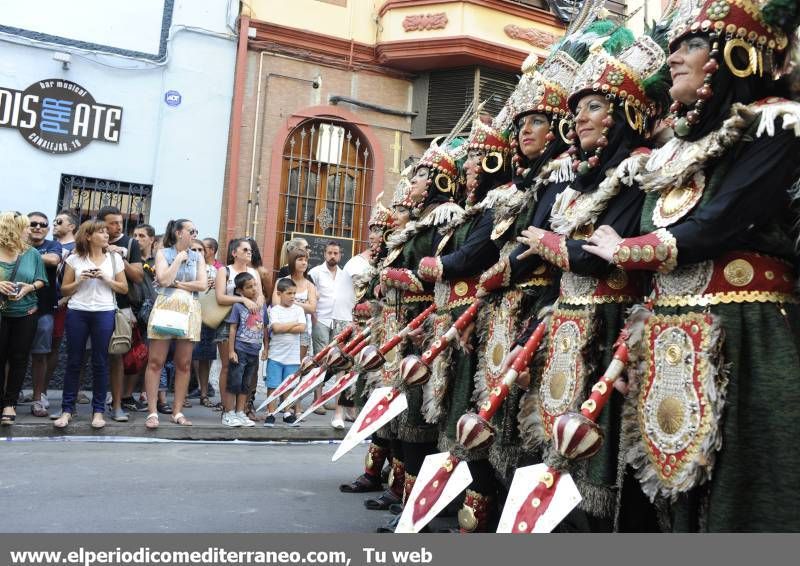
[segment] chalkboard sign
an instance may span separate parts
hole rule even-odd
[[[355,241],[351,238],[339,237],[334,237],[325,235],[296,232],[291,232],[291,238],[302,238],[308,241],[310,257],[309,260],[309,269],[318,265],[324,263],[324,253],[326,245],[332,241],[336,242],[340,245],[341,255],[339,266],[343,268],[346,263],[354,254]]]

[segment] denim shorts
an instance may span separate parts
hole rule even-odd
[[[269,358],[267,366],[265,379],[267,388],[270,389],[276,389],[288,377],[299,370],[299,364],[283,364]],[[230,372],[229,374],[229,381],[230,379]]]
[[[54,326],[54,318],[53,314],[43,314],[38,317],[37,326],[30,352],[33,354],[48,354],[51,352]]]
[[[248,394],[255,383],[255,377],[257,373],[259,365],[259,354],[251,354],[237,348],[238,363],[229,362],[228,376],[226,389],[228,393],[239,395],[242,394]]]

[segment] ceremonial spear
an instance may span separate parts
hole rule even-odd
[[[544,463],[519,468],[514,476],[497,530],[501,533],[538,533],[551,532],[582,499],[578,489],[568,471]],[[628,342],[635,329],[641,328],[651,313],[650,305],[635,309],[616,341],[613,358],[606,370],[592,388],[590,397],[581,406],[580,413],[566,412],[555,419],[553,430],[553,447],[560,456],[569,460],[578,460],[590,458],[598,452],[603,442],[603,431],[595,422],[612,393],[616,382],[628,362]]]
[[[339,446],[332,459],[337,460],[364,439],[389,422],[407,408],[407,400],[400,387],[387,387],[378,388],[373,392],[348,433]],[[476,300],[453,324],[446,333],[434,342],[431,348],[420,357],[408,356],[401,361],[400,374],[406,387],[424,384],[430,378],[430,364],[474,319],[482,300]],[[362,368],[368,371],[381,367],[385,361],[384,356],[399,340],[390,347],[371,350],[362,354]],[[435,304],[422,312],[426,317],[436,310]],[[404,329],[406,335],[411,330]]]
[[[324,381],[326,374],[329,369],[336,371],[350,369],[353,364],[353,357],[367,345],[371,331],[371,327],[367,326],[356,335],[343,349],[335,345],[330,349],[323,363],[311,371],[306,378],[299,383],[271,414],[275,414],[293,404],[312,391]]]
[[[363,349],[356,360],[355,369],[341,375],[330,389],[326,390],[295,422],[302,420],[318,407],[322,405],[334,396],[352,386],[357,380],[358,376],[361,372],[378,370],[385,362],[385,355],[394,348],[411,332],[416,329],[436,310],[436,306],[432,304],[416,317],[398,333],[379,347],[370,344]]]
[[[351,324],[346,327],[326,346],[312,357],[307,355],[302,362],[298,371],[287,377],[259,406],[256,410],[256,412],[260,411],[272,401],[278,398],[287,392],[305,375],[313,369],[319,366],[332,348],[342,343],[351,335],[355,328],[355,324]]]
[[[400,533],[418,532],[439,513],[473,481],[467,462],[460,456],[447,451],[427,456],[419,473],[417,480],[405,506],[395,532]],[[545,333],[549,317],[545,317],[536,328],[503,376],[501,383],[490,391],[488,399],[482,404],[478,413],[468,413],[462,416],[457,423],[457,439],[462,450],[472,450],[486,448],[493,442],[495,433],[490,421],[508,395],[511,387],[520,373],[527,368]]]

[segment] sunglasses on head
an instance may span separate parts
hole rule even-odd
[[[30,227],[33,228],[46,228],[50,225],[46,222],[41,222],[34,221],[30,222]]]

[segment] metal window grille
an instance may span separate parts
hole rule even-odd
[[[59,196],[59,210],[68,209],[78,216],[80,222],[95,216],[100,208],[106,206],[116,206],[122,213],[125,233],[131,235],[136,225],[148,222],[150,209],[152,192],[152,185],[86,177],[82,176],[62,174],[61,178]]]
[[[372,155],[369,146],[356,129],[351,128],[347,123],[324,120],[311,120],[300,125],[291,132],[284,146],[282,179],[280,188],[279,221],[276,242],[276,259],[280,256],[280,248],[293,232],[298,232],[363,240],[370,205],[366,200],[371,192],[373,173]]]

